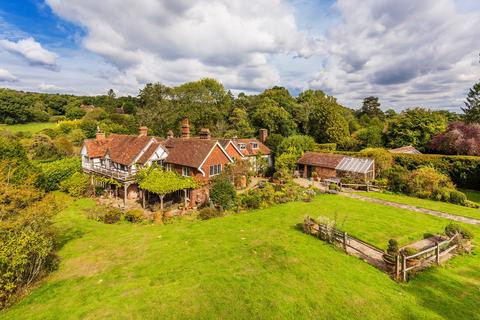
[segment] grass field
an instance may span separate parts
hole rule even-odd
[[[367,193],[361,193],[362,196],[384,200],[404,204],[411,205],[427,209],[435,210],[444,212],[456,215],[480,219],[480,209],[476,208],[470,208],[445,202],[422,199],[414,197],[410,197],[405,195],[373,192]]]
[[[480,191],[465,189],[460,189],[460,191],[461,191],[466,194],[466,195],[469,200],[477,203],[480,204]]]
[[[349,232],[383,247],[389,238],[395,237],[403,243],[419,238],[425,232],[441,231],[449,221],[404,210],[331,195],[320,195],[311,203],[291,203],[260,210],[199,222],[181,222],[169,225],[134,225],[128,224],[108,225],[86,219],[82,213],[83,208],[95,206],[94,201],[87,199],[78,200],[58,216],[57,223],[65,243],[59,252],[62,261],[59,270],[53,273],[28,296],[17,304],[0,314],[1,319],[93,319],[104,318],[127,319],[425,319],[480,319],[478,308],[480,304],[480,255],[456,257],[445,266],[430,269],[418,275],[407,284],[397,284],[386,275],[355,257],[351,257],[313,237],[303,234],[296,225],[302,221],[305,213],[315,217],[322,215],[335,216],[344,221],[342,228]],[[480,239],[480,228],[471,228]]]
[[[0,130],[8,130],[14,133],[22,131],[34,133],[36,133],[44,129],[51,128],[52,128],[57,124],[48,122],[43,122],[45,123],[32,123],[20,124],[10,125],[0,124]]]

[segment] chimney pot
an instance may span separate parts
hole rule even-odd
[[[259,140],[263,143],[265,143],[268,137],[268,130],[266,129],[260,129],[259,132]]]
[[[97,127],[96,138],[97,141],[105,140],[105,133],[101,131],[101,130],[98,125]]]
[[[207,128],[202,128],[200,132],[200,139],[202,139],[209,140],[211,137],[210,130]]]
[[[185,117],[182,121],[182,138],[186,138],[186,139],[190,138],[190,126],[188,118]]]
[[[148,134],[148,127],[144,126],[141,126],[139,129],[139,136],[147,136]]]

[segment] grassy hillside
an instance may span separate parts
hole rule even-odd
[[[476,208],[470,208],[458,205],[443,202],[439,201],[435,201],[402,195],[398,194],[394,194],[373,192],[367,193],[361,193],[362,196],[384,200],[398,203],[416,206],[422,208],[440,211],[456,215],[480,219],[480,209]]]
[[[0,124],[0,130],[8,130],[14,133],[21,131],[36,133],[44,129],[51,128],[52,128],[57,124],[53,123],[47,122],[44,122],[40,123],[32,123],[20,124],[10,125]]]
[[[81,212],[83,208],[95,206],[92,200],[85,199],[77,201],[58,216],[58,228],[64,230],[62,238],[65,243],[59,253],[62,260],[59,270],[52,274],[22,301],[0,314],[1,319],[93,319],[104,318],[127,319],[306,319],[445,319],[480,319],[477,308],[480,303],[480,256],[476,255],[455,258],[445,267],[434,268],[420,274],[407,284],[397,284],[386,275],[360,260],[349,256],[298,230],[297,225],[306,213],[314,217],[321,215],[337,216],[339,221],[344,221],[342,229],[384,247],[389,237],[395,237],[403,243],[421,237],[424,232],[441,231],[448,221],[435,217],[332,195],[321,195],[311,203],[291,203],[222,218],[199,222],[183,222],[164,226],[123,224],[107,225],[86,219]],[[471,228],[480,239],[480,228]]]

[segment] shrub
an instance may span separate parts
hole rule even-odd
[[[457,233],[461,235],[463,239],[469,240],[473,239],[474,236],[472,232],[461,225],[460,225],[456,223],[449,223],[445,228],[445,234],[450,237],[454,236]]]
[[[235,202],[236,197],[236,193],[235,189],[233,185],[229,180],[224,177],[220,177],[215,179],[210,189],[210,197],[213,203],[220,206],[224,209],[229,209]]]
[[[107,206],[97,206],[87,211],[87,217],[90,219],[108,224],[114,224],[122,220],[123,216],[123,212],[120,209],[114,208]]]
[[[197,217],[201,220],[206,220],[217,217],[221,217],[223,215],[221,211],[214,208],[207,207],[200,210]]]
[[[337,144],[335,143],[317,143],[315,147],[315,151],[336,151],[337,148]]]
[[[455,204],[464,205],[467,200],[467,198],[465,194],[457,190],[451,190],[449,196],[449,202],[450,202]]]
[[[241,205],[246,208],[251,209],[257,209],[261,207],[262,201],[261,195],[257,192],[253,191],[250,191],[243,194],[242,193],[241,200]]]
[[[41,188],[46,191],[50,191],[57,190],[59,187],[61,182],[67,179],[76,172],[79,172],[81,167],[81,160],[78,158],[66,158],[63,159],[47,163],[41,165],[41,167],[43,174],[37,181],[37,185]]]
[[[393,156],[388,150],[381,148],[366,148],[359,152],[359,155],[365,157],[373,158],[375,161],[376,174],[380,177],[384,177],[388,169],[392,167],[394,163]]]
[[[125,220],[134,223],[138,223],[143,221],[144,219],[144,217],[143,210],[139,209],[132,209],[134,210],[129,210],[125,212],[124,216]]]
[[[432,167],[423,167],[413,171],[409,176],[407,185],[407,189],[408,193],[421,197],[430,198],[442,188],[448,188],[452,189],[454,188],[453,184],[448,176],[439,172]]]
[[[330,183],[328,187],[329,187],[329,190],[333,190],[338,191],[340,189],[338,185],[334,183]]]
[[[403,250],[403,254],[404,252],[405,256],[410,256],[415,254],[418,253],[418,250],[412,247],[408,247],[404,249]]]
[[[394,256],[397,255],[399,250],[398,243],[395,239],[390,239],[388,243],[387,252],[389,254]]]
[[[386,171],[388,189],[391,191],[396,192],[402,192],[400,193],[406,192],[407,188],[408,178],[409,174],[408,170],[403,167],[396,165]]]
[[[87,194],[89,187],[89,177],[79,172],[75,172],[75,173],[65,180],[60,183],[60,190],[68,193],[74,197],[79,197]]]
[[[464,204],[465,207],[474,208],[479,208],[480,206],[480,205],[472,201],[468,200],[466,200]]]

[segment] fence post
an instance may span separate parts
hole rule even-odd
[[[407,260],[403,252],[402,255],[402,278],[403,282],[406,282],[407,280],[407,270],[406,272],[407,264]]]
[[[437,241],[436,248],[436,264],[439,265],[440,263],[440,246],[438,242]]]
[[[345,252],[347,252],[347,232],[344,232],[343,235],[343,247]]]
[[[400,256],[398,253],[395,257],[395,279],[399,280],[400,278],[400,272],[401,268],[400,261]]]

